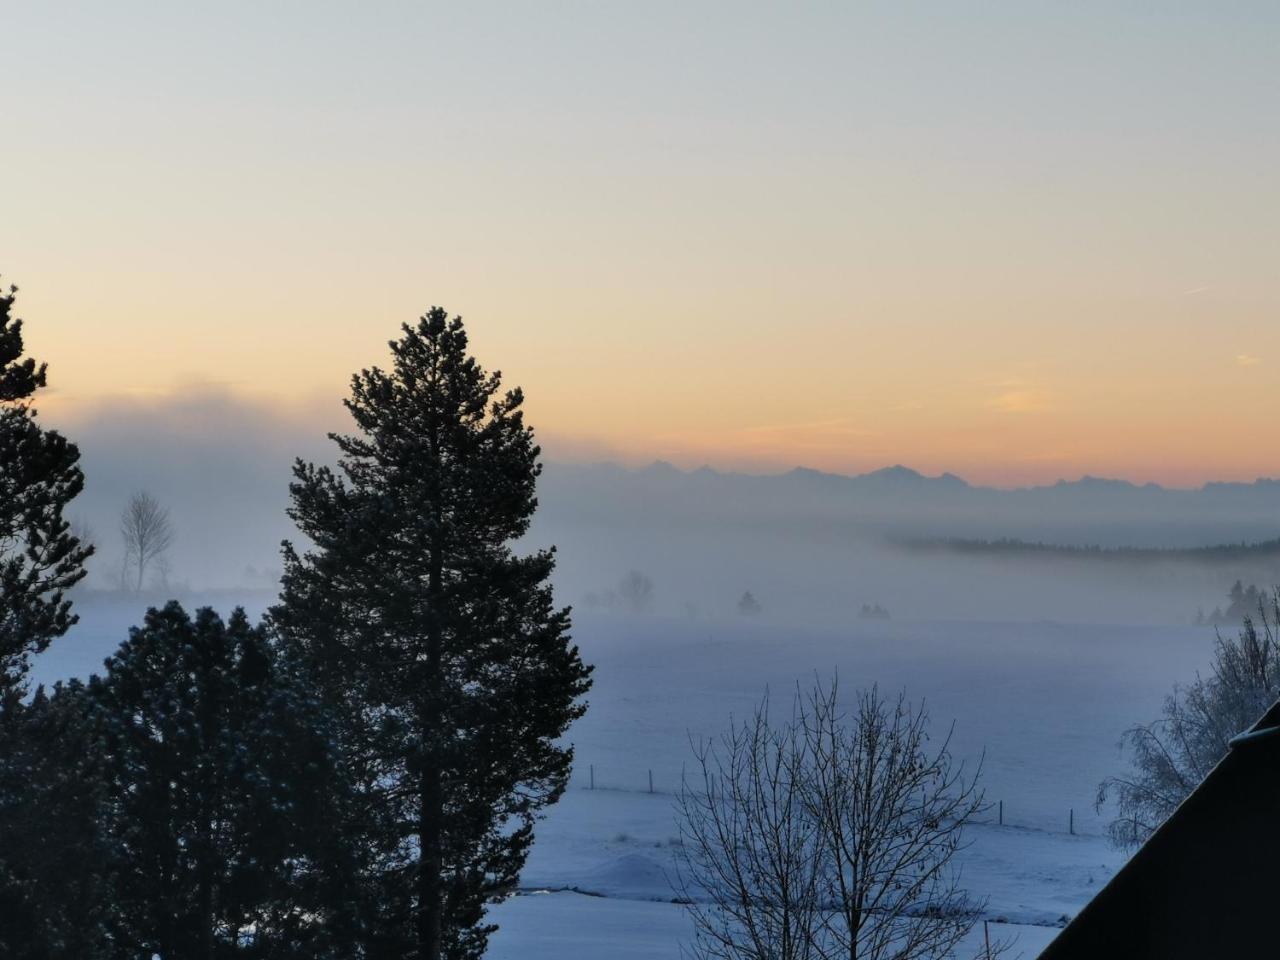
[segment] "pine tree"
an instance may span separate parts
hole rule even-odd
[[[569,610],[555,607],[548,579],[555,563],[552,550],[517,556],[510,544],[526,532],[536,506],[539,449],[523,419],[519,389],[500,394],[500,374],[486,374],[470,355],[462,321],[435,307],[391,345],[393,369],[370,368],[354,376],[347,406],[359,433],[332,436],[341,453],[338,471],[297,462],[290,515],[315,546],[302,556],[286,543],[284,593],[273,619],[341,720],[343,768],[360,798],[348,828],[363,833],[358,847],[368,854],[359,895],[367,905],[370,953],[433,960],[479,957],[494,927],[484,923],[485,905],[512,891],[529,850],[538,813],[561,796],[571,768],[572,750],[556,742],[583,710],[590,672],[569,639]]]
[[[41,690],[29,705],[23,702],[29,660],[76,622],[64,593],[84,576],[84,564],[93,551],[74,537],[62,512],[83,486],[78,450],[58,433],[40,429],[31,399],[47,382],[46,367],[23,355],[22,321],[12,316],[16,287],[0,295],[0,955],[17,958],[58,958],[90,955],[81,949],[93,932],[92,909],[97,900],[73,871],[90,860],[89,834],[77,830],[86,822],[57,819],[54,810],[84,812],[87,797],[91,808],[92,781],[75,779],[83,755],[70,748],[77,727],[73,710],[62,710],[71,693],[53,706]]]
[[[269,638],[237,609],[226,623],[206,607],[190,618],[175,601],[160,610],[152,609],[87,688],[105,798],[100,810],[100,834],[108,852],[111,899],[107,926],[112,958],[312,957],[350,956],[335,939],[342,929],[323,905],[337,899],[327,885],[334,866],[322,844],[333,768],[319,714],[277,666]]]
[[[76,622],[64,593],[85,575],[84,565],[93,549],[77,541],[62,513],[84,485],[77,448],[58,433],[39,427],[31,398],[47,383],[46,367],[30,358],[23,359],[22,321],[11,315],[16,289],[12,286],[7,294],[0,294],[0,691],[21,686],[32,657]]]

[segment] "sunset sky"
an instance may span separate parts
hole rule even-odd
[[[103,411],[225,394],[282,419],[329,427],[351,371],[386,359],[385,340],[434,303],[466,316],[478,358],[527,390],[530,416],[553,458],[651,460],[765,472],[806,465],[849,473],[898,463],[1004,486],[1091,474],[1178,485],[1280,474],[1274,419],[1280,411],[1280,6],[1271,3],[725,4],[340,4],[6,4],[3,25],[0,275],[18,286],[31,352],[50,363],[53,384],[41,412],[69,428]]]

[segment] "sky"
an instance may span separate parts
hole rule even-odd
[[[30,352],[51,363],[42,415],[68,428],[102,423],[104,414],[230,397],[305,430],[342,425],[338,404],[353,370],[387,361],[386,340],[435,303],[465,316],[479,360],[522,386],[547,455],[566,460],[652,461],[768,472],[798,465],[852,473],[897,463],[1005,487],[1089,474],[1176,485],[1280,475],[1280,449],[1269,437],[1279,398],[1280,125],[1280,7],[1261,3],[718,4],[123,3],[5,3],[0,275],[18,285]]]

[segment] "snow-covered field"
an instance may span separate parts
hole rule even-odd
[[[689,739],[716,735],[734,715],[745,715],[768,688],[775,704],[787,705],[796,686],[837,669],[846,692],[871,683],[926,699],[939,736],[954,722],[953,751],[972,765],[984,754],[983,779],[990,802],[1004,801],[1004,826],[991,822],[972,828],[962,876],[972,893],[987,900],[993,936],[1017,935],[1017,952],[1032,958],[1124,861],[1100,836],[1104,821],[1092,810],[1097,781],[1122,768],[1116,740],[1128,725],[1155,717],[1172,684],[1191,678],[1207,662],[1213,633],[1205,628],[1113,626],[1091,624],[856,621],[839,630],[796,629],[761,621],[714,622],[618,617],[578,617],[575,633],[585,658],[597,666],[589,713],[571,732],[578,761],[571,789],[542,825],[522,881],[525,892],[492,911],[500,927],[490,954],[501,959],[676,957],[689,925],[680,907],[671,903],[673,796],[690,755]],[[38,661],[34,679],[45,681],[94,671],[141,613],[129,603],[82,603],[82,623]],[[246,604],[255,613],[268,599],[260,595]],[[1072,809],[1077,835],[1067,832]]]
[[[492,938],[488,956],[493,960],[651,960],[655,958],[679,958],[688,933],[688,921],[680,906],[664,903],[597,898],[570,892],[523,895],[509,900],[493,912],[501,928]],[[1049,943],[1057,928],[993,924],[990,929],[992,940],[1014,941],[1010,956],[1034,957]],[[960,957],[974,957],[983,954],[981,927],[960,947]]]

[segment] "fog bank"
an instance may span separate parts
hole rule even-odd
[[[752,592],[760,618],[838,624],[877,606],[898,618],[1027,619],[1181,622],[1220,603],[1235,578],[1266,585],[1280,582],[1275,553],[1194,562],[1178,555],[1136,557],[976,554],[909,546],[954,537],[1110,547],[1189,547],[1280,538],[1280,482],[1214,484],[1187,491],[1090,478],[1015,491],[973,486],[954,476],[926,477],[901,466],[851,478],[802,469],[771,476],[680,470],[659,462],[643,469],[556,462],[553,449],[539,488],[540,507],[526,546],[558,546],[557,588],[563,601],[607,612],[706,618],[737,617],[743,592]],[[288,417],[215,389],[154,403],[120,400],[59,425],[81,446],[87,486],[70,513],[90,526],[99,549],[88,584],[103,590],[113,587],[123,551],[118,531],[120,512],[132,491],[147,490],[169,508],[176,531],[167,590],[270,588],[278,574],[280,541],[298,536],[285,513],[293,458],[331,461],[335,453],[324,429],[344,426],[345,415],[336,404],[319,414]],[[647,598],[626,597],[618,584],[631,571],[640,571],[652,586]]]

